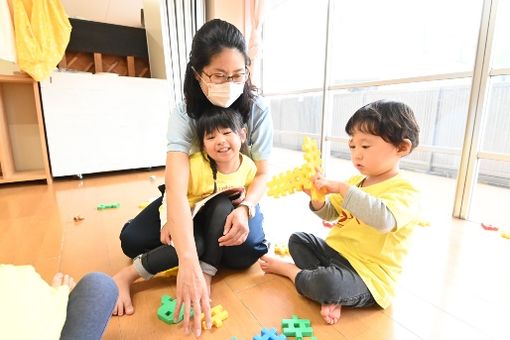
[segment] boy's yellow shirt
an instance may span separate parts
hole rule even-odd
[[[380,183],[359,188],[372,196],[381,199],[394,216],[397,224],[391,232],[382,233],[355,217],[348,211],[342,208],[343,199],[340,194],[331,194],[329,198],[331,203],[338,212],[340,217],[339,221],[330,231],[326,239],[327,244],[336,250],[347,259],[364,281],[377,303],[384,308],[388,307],[395,295],[396,283],[401,272],[404,259],[408,252],[410,244],[410,236],[415,227],[420,223],[420,203],[418,190],[412,184],[399,175]],[[363,176],[358,175],[349,179],[347,183],[357,186],[363,180]]]
[[[52,287],[42,279],[32,266],[26,265],[20,266],[0,264],[0,339],[39,339],[58,340],[66,319],[69,290],[69,286]]]

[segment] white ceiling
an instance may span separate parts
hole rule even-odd
[[[66,0],[61,0],[68,16],[72,18],[76,18],[93,21],[115,24],[136,27],[141,27],[141,16],[140,11],[143,7],[143,0]]]

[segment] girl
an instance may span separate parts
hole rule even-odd
[[[201,151],[190,156],[190,171],[187,196],[191,210],[202,200],[215,196],[207,201],[193,219],[194,228],[194,237],[201,270],[209,292],[211,279],[216,273],[224,257],[230,254],[224,254],[224,249],[217,240],[223,235],[226,217],[235,209],[244,196],[244,190],[254,179],[256,172],[256,167],[252,160],[240,152],[242,146],[246,139],[246,132],[240,115],[232,109],[215,107],[210,110],[197,121],[197,133],[200,138],[199,144]],[[139,277],[149,279],[159,272],[167,270],[180,264],[175,248],[169,244],[156,247],[134,258],[133,264],[123,269],[113,277],[119,289],[119,296],[113,315],[133,314],[134,310],[130,295],[130,286]],[[161,212],[158,223],[164,228],[167,223],[166,216],[166,195],[156,200],[151,205],[160,207]],[[232,202],[230,196],[233,190],[240,197]],[[164,194],[165,190],[161,185],[160,189]],[[146,214],[145,210],[139,214]]]

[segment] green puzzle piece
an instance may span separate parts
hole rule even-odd
[[[285,336],[292,337],[296,337],[297,340],[303,340],[303,337],[313,337],[313,330],[310,321],[306,319],[299,319],[296,315],[292,315],[292,319],[282,319],[282,332]]]
[[[157,315],[160,320],[168,324],[172,324],[177,323],[182,321],[184,317],[184,305],[181,306],[181,308],[178,319],[175,323],[174,318],[174,314],[176,306],[177,301],[169,295],[163,295],[161,298],[161,304],[157,311]],[[193,310],[190,310],[190,317],[193,316]]]
[[[119,208],[120,206],[120,204],[118,203],[102,203],[97,205],[97,210],[109,209],[114,208]]]

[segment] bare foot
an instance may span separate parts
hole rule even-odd
[[[65,285],[69,287],[71,291],[75,286],[76,284],[73,278],[67,274],[64,274],[60,272],[56,273],[52,280],[52,285],[53,287],[57,287]]]
[[[117,286],[119,291],[118,299],[114,308],[112,314],[113,315],[121,316],[125,314],[128,315],[132,315],[134,311],[130,294],[130,286],[140,275],[135,271],[133,264],[129,266],[124,268],[112,277]]]
[[[271,273],[276,274],[287,277],[294,283],[296,275],[301,271],[295,264],[287,262],[278,258],[272,257],[268,255],[264,255],[258,261],[261,269],[266,273]]]
[[[339,321],[341,314],[341,305],[335,304],[330,304],[326,305],[322,305],[321,308],[321,315],[325,321],[326,323],[331,325],[335,324]]]

